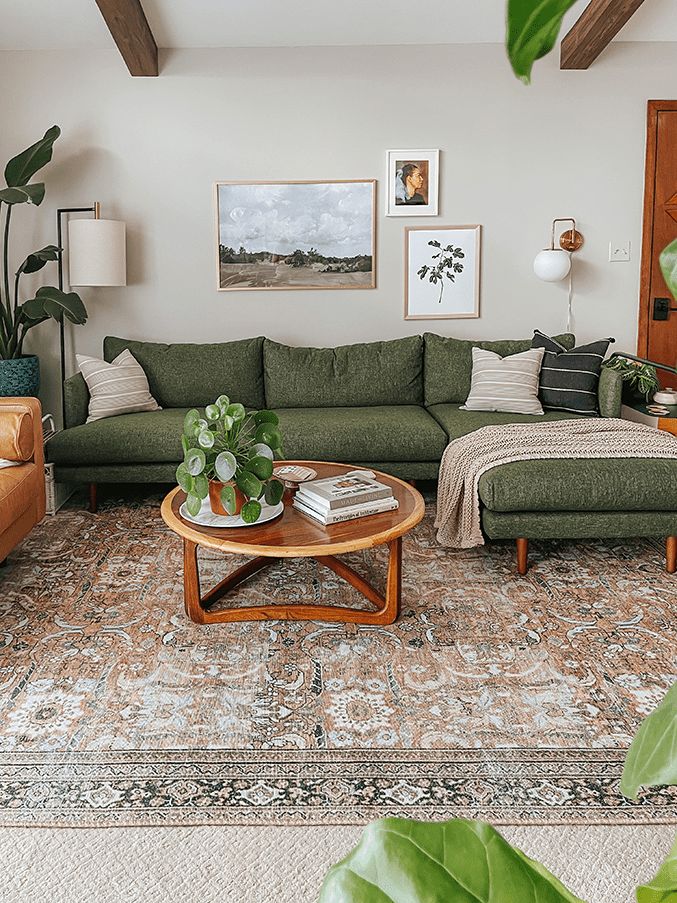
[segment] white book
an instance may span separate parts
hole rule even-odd
[[[363,471],[352,471],[347,473],[308,482],[301,484],[297,493],[306,503],[321,504],[325,508],[333,510],[392,497],[392,490],[389,486],[370,477]]]
[[[320,512],[306,504],[297,494],[293,503],[293,507],[324,525],[329,525],[347,521],[374,514],[394,510],[399,507],[399,502],[393,497],[337,510],[324,513]]]

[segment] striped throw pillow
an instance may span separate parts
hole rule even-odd
[[[539,415],[544,413],[538,397],[539,373],[543,357],[543,349],[533,349],[520,353],[504,357],[490,351],[473,347],[472,352],[473,364],[470,393],[461,410],[506,412]]]
[[[110,363],[100,359],[83,355],[76,355],[77,364],[88,386],[90,397],[88,422],[127,413],[161,410],[160,407],[150,393],[148,381],[144,371],[127,348]]]
[[[601,367],[609,346],[615,340],[611,338],[603,339],[568,350],[554,339],[535,329],[531,347],[545,350],[540,379],[539,397],[544,408],[552,410],[558,410],[586,416],[598,416],[598,390]]]

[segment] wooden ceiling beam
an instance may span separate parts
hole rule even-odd
[[[129,71],[132,76],[158,76],[158,48],[139,0],[96,0],[97,5],[120,52]]]
[[[565,70],[581,70],[589,68],[642,4],[645,0],[591,0],[580,17],[562,41],[560,69]]]

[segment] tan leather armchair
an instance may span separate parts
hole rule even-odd
[[[34,398],[0,398],[0,458],[20,463],[14,466],[0,468],[0,563],[4,561],[12,549],[25,538],[35,525],[41,521],[45,513],[44,459],[40,402]]]

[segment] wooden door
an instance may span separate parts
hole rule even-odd
[[[663,278],[659,261],[660,252],[677,237],[677,101],[648,101],[648,118],[642,259],[638,339],[638,355],[673,367],[677,366],[677,301],[671,294]],[[677,376],[663,371],[658,373],[663,384],[676,386]]]

